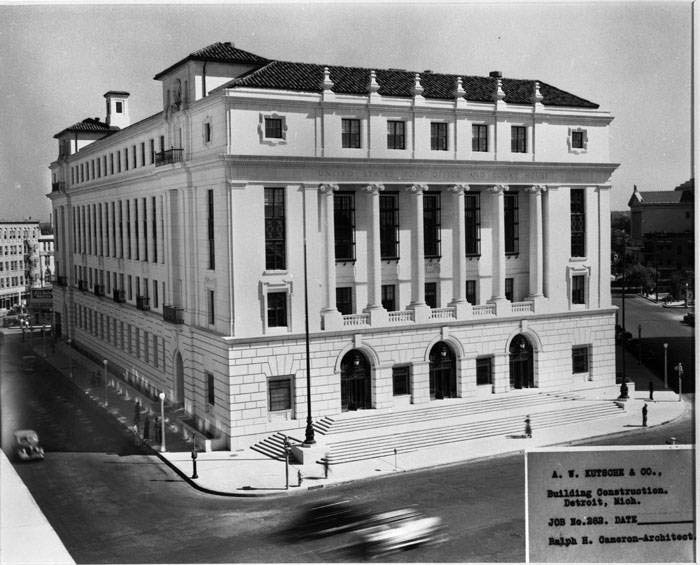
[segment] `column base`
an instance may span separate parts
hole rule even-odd
[[[535,313],[539,313],[541,311],[546,299],[543,294],[533,295],[527,297],[525,300],[533,302],[533,309]]]
[[[369,319],[370,326],[383,326],[388,325],[389,318],[387,310],[380,306],[369,306],[363,310],[363,312],[369,314],[370,321]]]
[[[497,297],[488,301],[488,303],[495,305],[496,309],[496,316],[500,316],[509,315],[511,312],[511,302],[505,298]]]
[[[420,304],[416,303],[411,303],[407,308],[407,310],[412,310],[414,313],[414,322],[419,323],[427,322],[430,318],[430,308],[427,304],[423,303]]]
[[[336,309],[330,309],[322,311],[322,319],[323,329],[327,331],[339,330],[343,329],[344,325],[342,314]]]
[[[298,445],[291,445],[291,451],[294,458],[299,464],[305,465],[314,463],[324,457],[329,449],[325,445],[317,441],[316,443],[310,446]]]
[[[449,307],[454,307],[456,312],[456,319],[466,319],[472,317],[472,305],[465,300],[456,300],[448,304]]]

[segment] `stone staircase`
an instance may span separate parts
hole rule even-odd
[[[518,435],[523,434],[525,414],[529,414],[535,434],[539,430],[619,415],[622,411],[614,402],[586,400],[571,393],[548,393],[524,390],[516,393],[474,400],[450,399],[434,403],[430,406],[395,410],[347,412],[337,416],[321,418],[314,423],[315,432],[324,436],[330,464],[339,464],[366,459],[386,457],[394,455],[394,448],[403,453],[438,445],[497,436]],[[284,460],[284,433],[278,432],[251,446],[252,449],[274,459]],[[287,435],[293,444],[302,441]]]

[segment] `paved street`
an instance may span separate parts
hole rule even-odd
[[[334,562],[359,560],[359,556],[347,547],[352,537],[340,535],[302,543],[288,543],[279,534],[293,520],[300,504],[334,495],[354,500],[373,512],[413,505],[428,514],[441,516],[449,528],[449,542],[385,557],[386,561],[524,561],[524,484],[522,455],[506,457],[372,480],[360,481],[300,496],[272,499],[224,498],[198,493],[155,457],[134,448],[128,435],[61,375],[42,363],[33,375],[20,371],[21,340],[13,335],[0,344],[0,368],[2,376],[2,407],[3,449],[11,456],[7,434],[18,427],[34,427],[40,434],[49,455],[43,463],[14,465],[77,563],[285,562]],[[680,443],[693,441],[689,418],[666,427],[634,432],[612,439],[612,443],[663,443],[673,434]],[[587,444],[602,444],[611,440],[601,439]]]

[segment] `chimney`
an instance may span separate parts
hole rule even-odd
[[[502,78],[502,74],[501,71],[491,71],[488,75],[492,78]]]
[[[128,100],[130,93],[123,91],[109,91],[104,94],[106,101],[106,122],[108,126],[115,126],[121,129],[129,126],[130,122],[128,108]]]

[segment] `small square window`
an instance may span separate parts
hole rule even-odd
[[[283,139],[283,120],[280,118],[272,118],[266,117],[264,121],[265,121],[265,137],[275,139]]]
[[[342,148],[361,148],[360,133],[360,119],[342,119]]]
[[[392,367],[393,392],[393,396],[406,395],[410,394],[410,367],[407,366]]]
[[[571,144],[572,148],[577,149],[584,149],[584,136],[583,131],[573,131],[571,135]]]

